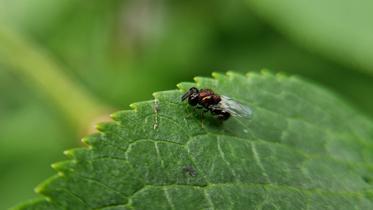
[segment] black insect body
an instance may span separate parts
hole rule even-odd
[[[202,89],[198,90],[197,88],[193,87],[191,88],[182,97],[182,101],[188,99],[188,103],[192,106],[200,105],[202,107],[206,110],[217,116],[218,119],[222,120],[226,120],[230,117],[230,113],[225,110],[221,107],[219,105],[221,98],[220,96],[215,94],[212,90],[208,89]]]
[[[226,96],[222,96],[215,94],[212,90],[208,89],[202,89],[198,90],[198,89],[192,86],[182,97],[182,101],[188,99],[188,103],[192,106],[195,106],[203,108],[207,111],[210,111],[214,115],[220,120],[225,120],[229,119],[231,115],[245,117],[250,116],[252,112],[250,108],[246,107]]]

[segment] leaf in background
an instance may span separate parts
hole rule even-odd
[[[76,140],[72,126],[67,124],[63,114],[56,113],[54,106],[39,93],[23,83],[23,81],[7,71],[0,65],[0,167],[0,209],[6,209],[10,206],[19,203],[19,200],[23,200],[33,196],[33,192],[32,188],[37,184],[54,173],[49,167],[51,161],[56,161],[62,158],[60,151],[66,148],[79,145]]]
[[[99,133],[88,137],[83,140],[90,147],[65,151],[71,159],[52,165],[59,173],[38,187],[37,191],[47,197],[21,205],[17,209],[159,209],[244,209],[257,208],[298,209],[372,209],[373,135],[373,124],[329,92],[295,77],[287,77],[265,73],[261,74],[249,74],[247,77],[229,72],[228,75],[214,74],[215,79],[203,78],[196,78],[197,84],[183,83],[178,86],[184,91],[192,86],[211,88],[222,94],[229,96],[252,108],[254,113],[252,119],[232,118],[221,124],[207,116],[202,120],[199,113],[185,103],[180,102],[181,92],[176,90],[154,93],[155,100],[132,104],[133,110],[120,112],[113,114],[114,122],[98,125]]]
[[[70,9],[77,3],[72,0],[62,0],[54,2],[47,0],[0,0],[0,22],[4,22],[11,25],[24,32],[31,32],[39,35],[43,35],[50,27],[54,25],[55,21],[61,17],[65,11]]]
[[[322,1],[292,0],[279,1],[269,0],[246,0],[252,8],[258,13],[274,24],[278,28],[300,44],[312,50],[325,55],[342,63],[359,68],[372,74],[373,70],[373,29],[371,26],[373,4],[372,1],[366,0],[356,2],[345,0]]]
[[[370,95],[373,86],[372,77],[335,63],[318,55],[310,53],[288,41],[280,34],[247,10],[246,2],[236,1],[160,1],[155,0],[117,1],[104,1],[94,0],[88,5],[84,2],[64,0],[57,4],[44,0],[26,0],[33,5],[25,5],[25,0],[6,1],[2,0],[0,17],[20,29],[23,33],[39,43],[41,47],[57,58],[57,61],[66,65],[64,70],[103,101],[113,106],[120,107],[132,101],[144,100],[144,96],[156,90],[169,89],[178,81],[184,80],[196,74],[206,75],[209,68],[221,71],[231,68],[241,71],[265,68],[284,71],[290,74],[299,74],[323,84],[343,95],[351,102],[359,106],[367,113],[372,114],[373,99]],[[138,84],[147,84],[139,89]],[[41,9],[49,12],[40,14]],[[136,88],[137,92],[128,91]]]

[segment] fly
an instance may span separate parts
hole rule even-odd
[[[221,96],[215,93],[210,89],[197,89],[196,87],[192,87],[181,97],[182,101],[187,100],[190,105],[199,107],[204,109],[214,115],[220,120],[226,120],[230,118],[230,116],[239,117],[250,117],[252,114],[252,110],[248,107],[226,96],[222,95]]]

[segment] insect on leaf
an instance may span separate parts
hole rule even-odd
[[[246,76],[232,73],[226,75],[213,74],[214,78],[196,78],[196,83],[181,83],[178,90],[174,90],[154,93],[155,100],[132,104],[133,110],[118,112],[112,115],[113,122],[98,125],[99,133],[82,139],[90,147],[70,150],[66,152],[69,160],[54,164],[53,168],[59,173],[41,184],[36,191],[44,197],[17,206],[15,209],[72,209],[76,210],[93,209],[111,210],[130,209],[294,209],[373,209],[373,123],[350,107],[332,93],[302,79],[266,73],[259,74],[251,73]],[[200,88],[210,88],[220,94],[225,95],[238,101],[243,105],[249,105],[252,112],[251,118],[231,118],[223,122],[200,115],[200,111],[180,101],[180,96],[193,86]]]

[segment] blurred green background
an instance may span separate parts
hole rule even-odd
[[[347,101],[369,117],[373,117],[373,12],[373,2],[366,0],[353,1],[341,0],[320,1],[292,0],[256,0],[239,1],[207,0],[203,1],[159,0],[93,0],[87,1],[65,0],[0,0],[0,210],[35,196],[32,189],[40,182],[53,174],[50,164],[63,159],[62,150],[82,145],[78,140],[87,133],[90,125],[100,116],[107,116],[112,111],[126,109],[131,102],[151,99],[151,93],[160,90],[174,89],[178,82],[191,80],[193,76],[209,76],[211,72],[233,70],[244,73],[265,68],[290,74],[297,74],[333,90]]]

